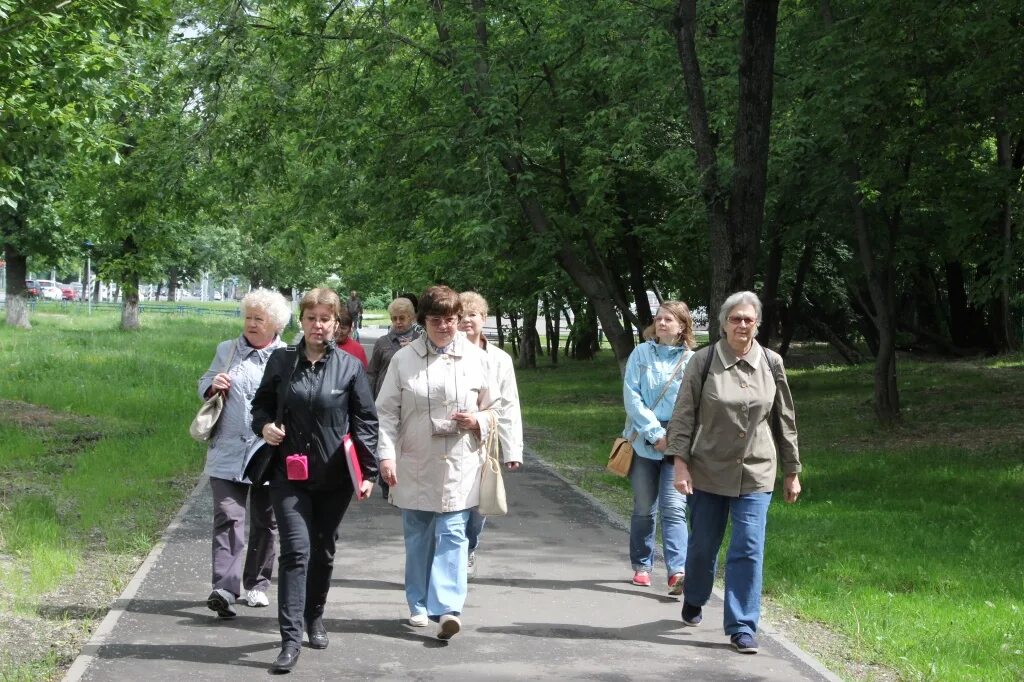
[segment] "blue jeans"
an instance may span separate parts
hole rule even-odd
[[[485,525],[486,517],[479,512],[477,507],[472,507],[470,518],[467,524],[466,533],[468,541],[468,549],[470,553],[474,552],[479,545],[479,539]]]
[[[466,535],[466,527],[471,510],[443,513],[402,509],[406,553],[405,590],[411,615],[426,614],[435,621],[445,614],[460,615],[467,595],[467,576],[468,542]]]
[[[652,569],[655,550],[656,516],[660,511],[665,562],[668,575],[683,572],[686,564],[688,535],[687,523],[686,498],[673,487],[674,465],[671,461],[649,459],[636,455],[633,460],[629,475],[634,497],[634,504],[630,527],[630,560],[634,571]]]
[[[759,620],[767,513],[772,493],[754,493],[730,497],[695,490],[689,501],[691,527],[683,600],[694,606],[704,606],[711,595],[719,550],[722,543],[727,522],[731,519],[732,532],[726,557],[724,631],[729,636],[739,633],[756,634]]]

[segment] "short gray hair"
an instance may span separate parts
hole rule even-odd
[[[724,338],[726,335],[726,325],[727,319],[731,311],[738,306],[743,305],[750,305],[754,307],[756,319],[754,333],[755,337],[761,320],[762,312],[762,304],[758,296],[754,293],[750,291],[740,291],[732,294],[726,298],[721,307],[718,318],[720,334]]]
[[[280,333],[287,324],[291,316],[291,309],[289,304],[282,294],[274,290],[263,288],[257,288],[249,291],[241,301],[241,308],[244,314],[247,309],[263,311],[268,315],[276,332]]]

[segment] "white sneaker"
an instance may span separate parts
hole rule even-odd
[[[476,570],[476,561],[475,552],[471,552],[468,554],[467,569],[467,577],[471,578],[475,576]]]
[[[443,640],[449,640],[461,631],[461,620],[456,616],[448,614],[440,616],[440,628],[436,638]]]
[[[252,589],[247,592],[246,599],[247,602],[250,607],[269,607],[269,600],[266,593],[263,590]]]
[[[415,614],[411,614],[408,622],[411,626],[418,627],[424,627],[428,626],[429,622],[427,614],[423,613],[419,613]]]

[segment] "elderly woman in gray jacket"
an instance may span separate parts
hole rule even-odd
[[[245,321],[241,336],[220,343],[210,367],[198,381],[198,392],[201,399],[207,399],[219,391],[224,394],[224,408],[209,444],[205,473],[209,478],[213,497],[212,590],[206,604],[222,618],[231,618],[237,615],[233,605],[237,600],[253,607],[268,607],[267,591],[276,557],[277,528],[267,486],[251,486],[242,476],[243,462],[247,448],[256,438],[251,428],[251,401],[261,381],[268,359],[274,350],[285,345],[279,336],[290,317],[290,306],[280,293],[266,289],[254,289],[240,302]],[[249,507],[249,536],[246,544],[245,531],[247,500]]]

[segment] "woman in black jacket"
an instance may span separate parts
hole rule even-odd
[[[310,290],[300,301],[300,320],[304,335],[298,346],[279,349],[270,358],[260,386],[252,401],[252,429],[277,451],[269,473],[271,495],[280,536],[278,604],[282,649],[272,668],[279,672],[291,670],[298,660],[304,628],[308,633],[310,648],[325,649],[329,642],[322,618],[330,584],[339,525],[355,491],[361,500],[370,495],[377,474],[376,453],[378,430],[377,415],[367,377],[359,361],[333,346],[341,302],[335,291],[323,288]],[[358,492],[349,471],[343,440],[350,433],[362,479]]]

